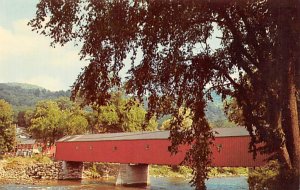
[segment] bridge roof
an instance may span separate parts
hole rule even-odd
[[[115,133],[95,134],[79,135],[67,136],[60,139],[56,142],[75,142],[94,141],[101,141],[122,140],[144,140],[163,139],[167,139],[170,135],[170,131],[144,131],[142,132],[137,132]],[[215,136],[218,137],[224,137],[245,136],[249,136],[248,132],[245,128],[241,127],[236,127],[232,128],[214,128],[213,131],[216,131]]]
[[[56,142],[67,142],[86,141],[100,141],[119,140],[129,140],[148,139],[167,139],[169,136],[169,131],[144,131],[142,132],[135,132],[111,133],[95,134],[79,135],[67,136],[60,139]]]

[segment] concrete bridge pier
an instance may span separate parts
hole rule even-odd
[[[63,161],[61,166],[61,170],[59,174],[59,179],[80,179],[82,178],[83,170],[83,162],[65,161]]]
[[[141,185],[145,185],[145,186],[150,184],[149,171],[149,169],[148,164],[120,164],[120,167],[116,182],[116,185],[126,185],[130,186]]]

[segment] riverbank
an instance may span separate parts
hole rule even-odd
[[[35,156],[31,158],[17,157],[8,157],[0,159],[0,184],[44,184],[51,183],[51,181],[59,179],[59,175],[61,166],[59,162],[53,162],[50,158],[43,156]],[[84,167],[83,178],[87,179],[108,178],[114,178],[117,176],[119,168],[119,164],[95,163],[84,163]],[[149,172],[150,176],[155,177],[165,177],[182,178],[188,180],[192,178],[192,171],[190,168],[183,166],[176,166],[172,167],[166,166],[151,165]],[[248,168],[212,168],[209,174],[210,178],[217,177],[248,176]]]
[[[157,177],[177,177],[181,178],[190,179],[192,178],[192,169],[189,168],[185,166],[177,166],[173,167],[165,166],[152,165],[149,172],[150,176]],[[209,173],[209,178],[218,177],[233,177],[242,176],[247,177],[248,175],[248,168],[238,167],[233,168],[227,167],[213,167]]]
[[[53,163],[51,159],[47,157],[43,156],[36,156],[31,158],[17,157],[5,157],[0,159],[0,184],[6,184],[10,183],[17,184],[37,184],[41,181],[39,181],[29,175],[30,168],[34,167],[38,165],[43,165],[51,164]]]

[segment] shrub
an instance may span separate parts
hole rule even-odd
[[[150,172],[149,170],[151,176],[160,177],[177,177],[181,178],[190,179],[192,176],[192,171],[189,167],[185,166],[176,166],[158,165],[151,165],[150,170]]]
[[[180,165],[179,170],[178,172],[183,175],[186,176],[187,176],[191,177],[192,175],[192,169],[186,166],[181,166]]]
[[[89,178],[99,178],[103,177],[116,176],[118,173],[119,168],[119,164],[103,163],[84,163],[85,172],[84,170],[85,175]]]
[[[28,167],[28,166],[33,164],[34,163],[33,159],[29,158],[21,157],[9,157],[7,158],[6,159],[6,163],[4,167],[2,167],[6,170],[20,169],[23,168]]]
[[[290,187],[293,183],[293,171],[289,170],[286,169],[279,164],[277,160],[271,160],[266,166],[257,168],[250,170],[248,180],[249,186],[249,190],[274,190],[291,189]]]
[[[42,155],[35,155],[31,158],[36,162],[39,163],[48,164],[53,162],[48,156]]]
[[[222,176],[247,176],[248,174],[248,168],[242,167],[212,167],[209,173],[210,178],[211,177]]]

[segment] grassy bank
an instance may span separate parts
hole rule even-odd
[[[173,167],[152,165],[150,168],[150,175],[156,177],[177,177],[189,179],[192,177],[192,170],[189,168],[185,166]],[[246,168],[238,167],[234,168],[228,167],[213,167],[215,168],[211,168],[211,170],[209,174],[209,177],[219,177],[238,176],[248,176],[248,169]]]
[[[29,157],[2,157],[0,160],[0,167],[5,171],[15,170],[22,169],[26,168],[35,164],[40,163],[45,164],[52,163],[52,161],[49,157],[40,155],[35,155],[37,156]]]
[[[248,168],[242,167],[213,167],[209,173],[209,177],[221,177],[238,176],[248,176]]]
[[[176,177],[180,178],[191,179],[192,177],[192,171],[189,167],[183,166],[174,166],[172,167],[164,165],[163,166],[159,165],[151,165],[149,171],[150,176],[157,177]],[[113,177],[117,176],[118,172],[119,166],[118,164],[96,163],[85,163],[84,169],[85,168],[84,174],[85,178],[94,178],[109,177]],[[236,167],[237,168],[223,167],[213,167],[215,168],[211,168],[211,170],[209,174],[209,177],[218,177],[239,176],[248,176],[248,168]]]
[[[167,166],[151,165],[149,170],[150,176],[157,177],[177,177],[184,178],[188,179],[192,177],[192,170],[189,168],[184,166],[176,167],[178,166],[171,167]]]
[[[11,165],[12,167],[17,164],[23,166],[23,165],[27,165],[39,163],[46,163],[44,164],[52,163],[52,161],[49,157],[41,155],[36,155],[32,157],[3,157],[1,160],[6,162],[7,165]]]

